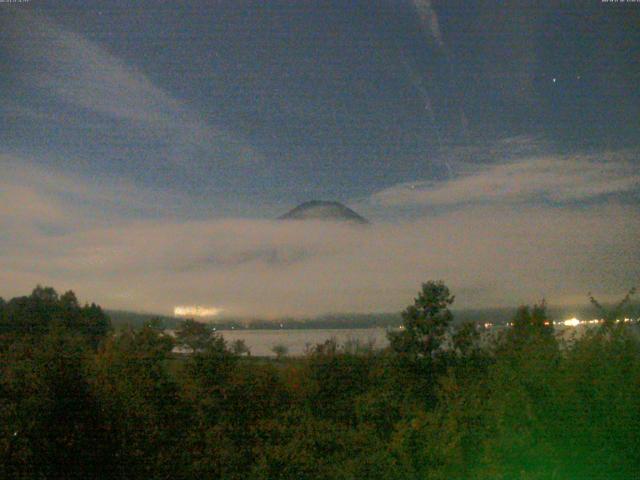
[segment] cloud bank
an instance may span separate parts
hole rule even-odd
[[[4,227],[0,237],[0,295],[7,297],[28,292],[36,283],[49,284],[59,289],[73,289],[84,299],[96,300],[107,307],[169,313],[178,305],[203,305],[223,309],[226,314],[270,318],[286,315],[305,316],[333,312],[397,311],[411,302],[421,282],[431,279],[444,279],[457,295],[456,305],[469,307],[511,305],[539,300],[543,296],[553,303],[583,302],[588,290],[603,296],[619,294],[640,279],[640,252],[636,245],[640,230],[640,212],[637,206],[614,199],[584,208],[568,203],[549,205],[522,202],[521,198],[560,191],[558,199],[569,199],[627,190],[632,177],[623,178],[613,166],[602,170],[611,183],[594,181],[595,168],[585,170],[574,163],[564,177],[543,174],[556,164],[546,159],[535,168],[532,160],[509,168],[502,166],[491,167],[504,184],[513,185],[520,171],[528,172],[532,187],[513,193],[483,196],[488,175],[480,172],[436,186],[418,200],[459,205],[436,213],[427,213],[414,220],[378,221],[366,229],[318,221],[291,222],[236,218],[183,221],[170,218],[132,220],[106,207],[117,198],[123,205],[150,202],[143,194],[109,185],[101,189],[64,174],[47,172],[5,155],[2,159],[13,173],[0,179],[0,222]],[[374,195],[375,199],[388,198],[388,191]],[[462,190],[455,182],[463,182],[470,190]]]

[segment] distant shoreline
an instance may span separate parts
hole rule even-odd
[[[337,314],[325,315],[307,319],[286,318],[270,320],[243,318],[220,318],[208,321],[217,331],[248,330],[294,330],[339,329],[387,328],[397,328],[403,323],[400,311],[395,313],[345,314]],[[481,323],[489,322],[498,325],[505,324],[511,320],[516,312],[516,307],[502,307],[498,308],[452,310],[455,323],[464,323],[468,322]],[[183,319],[177,317],[117,310],[105,310],[111,319],[113,327],[139,327],[155,317],[160,320],[164,328],[175,328]],[[549,317],[553,321],[560,321],[576,317],[582,319],[596,318],[597,312],[589,305],[562,307],[548,306]],[[636,317],[640,315],[640,303],[634,303],[629,307],[636,312]]]

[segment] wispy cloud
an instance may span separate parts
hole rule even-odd
[[[420,21],[423,26],[431,35],[433,39],[439,47],[444,48],[444,43],[441,32],[437,15],[433,8],[430,0],[412,0],[418,14]]]
[[[31,159],[0,152],[0,164],[2,168],[0,179],[0,222],[6,230],[14,233],[19,230],[23,232],[41,230],[55,232],[74,231],[93,228],[126,218],[145,217],[155,217],[160,209],[165,217],[177,217],[189,207],[190,197],[163,189],[144,187],[122,178],[92,178],[40,166]]]
[[[130,120],[151,123],[168,124],[175,120],[175,114],[182,111],[180,104],[151,82],[145,75],[122,62],[94,43],[77,34],[65,30],[42,15],[33,12],[17,11],[10,12],[16,17],[12,30],[12,47],[21,54],[23,61],[21,68],[31,75],[36,74],[32,78],[37,85],[69,102],[82,107]],[[20,42],[19,37],[27,37],[30,42]]]
[[[640,153],[636,151],[623,151],[598,155],[561,156],[553,155],[521,159],[507,163],[484,165],[461,165],[457,177],[441,182],[419,181],[396,185],[376,193],[372,197],[373,202],[388,206],[416,205],[431,206],[447,206],[473,203],[518,202],[537,200],[545,200],[559,203],[595,199],[606,195],[626,193],[640,188],[640,176],[636,164]]]
[[[198,155],[215,156],[225,148],[233,149],[238,158],[244,161],[248,158],[255,161],[259,156],[247,142],[221,128],[212,126],[208,120],[157,85],[142,71],[124,62],[96,43],[63,28],[42,14],[22,9],[13,9],[5,13],[12,16],[7,34],[11,40],[6,46],[13,57],[14,71],[22,88],[29,85],[40,95],[45,94],[74,107],[110,117],[130,124],[142,131],[146,130],[157,138],[169,139],[172,147],[169,159],[186,167]],[[28,107],[20,107],[17,111],[29,111]]]

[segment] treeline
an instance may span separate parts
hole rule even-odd
[[[196,322],[185,322],[175,339],[165,335],[158,322],[97,337],[84,316],[66,322],[61,312],[62,298],[49,291],[43,304],[43,288],[23,300],[17,311],[15,299],[1,304],[4,331],[0,347],[0,478],[245,479],[567,479],[588,478],[629,479],[640,475],[640,342],[633,326],[615,321],[625,301],[606,317],[603,325],[564,345],[555,338],[544,304],[520,308],[513,317],[514,326],[487,345],[472,323],[451,328],[453,296],[442,282],[425,283],[414,303],[403,312],[404,329],[391,335],[387,351],[343,347],[330,341],[315,347],[303,358],[268,362],[234,354],[223,339]],[[176,342],[191,347],[192,355],[176,357],[171,352]],[[33,320],[40,328],[15,327],[19,322],[29,323]],[[42,327],[43,319],[49,319],[51,328]],[[57,314],[42,313],[48,306]]]
[[[221,318],[216,318],[214,324],[217,330],[262,329],[266,330],[287,329],[351,329],[356,328],[395,327],[402,324],[401,313],[373,313],[371,314],[345,314],[325,315],[318,317],[306,319],[301,319],[289,317],[268,320],[256,318],[235,318],[231,317]],[[153,319],[159,320],[164,328],[173,329],[177,328],[182,320],[176,317],[161,316],[154,314],[112,310],[105,311],[111,319],[114,328],[125,327],[141,327],[146,323]]]
[[[211,324],[218,330],[226,330],[259,329],[268,330],[291,329],[348,329],[371,328],[397,328],[403,323],[401,312],[396,313],[338,314],[323,315],[318,317],[303,319],[288,317],[268,320],[255,318],[237,318],[227,317],[217,318]],[[513,315],[513,308],[501,307],[497,308],[469,309],[453,310],[455,324],[471,322],[481,324],[489,322],[499,326],[511,322]],[[176,317],[162,316],[149,313],[138,313],[125,311],[107,310],[106,313],[110,318],[114,328],[129,327],[141,327],[153,319],[159,320],[164,328],[171,329],[177,329],[182,320]],[[547,308],[547,314],[552,321],[560,321],[575,317],[585,320],[597,319],[600,311],[592,305],[567,307],[556,306]],[[627,315],[635,319],[640,317],[640,304],[636,303],[627,306]]]
[[[402,319],[400,313],[373,313],[369,314],[331,314],[307,319],[285,318],[274,320],[254,319],[232,320],[234,319],[219,320],[215,322],[216,328],[220,330],[237,329],[265,329],[269,330],[278,329],[338,329],[379,328],[396,327],[402,324]]]
[[[23,339],[31,337],[39,337],[47,333],[58,330],[62,330],[83,336],[91,346],[96,347],[105,337],[111,328],[110,320],[100,307],[93,303],[81,306],[73,291],[68,291],[60,296],[53,288],[37,286],[29,296],[17,297],[5,302],[0,296],[0,341],[5,340]]]

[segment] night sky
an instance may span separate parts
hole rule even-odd
[[[640,280],[640,3],[489,1],[278,1],[102,2],[34,1],[0,5],[0,297],[23,294],[38,283],[74,289],[81,297],[111,307],[167,313],[177,304],[215,306],[231,314],[265,316],[397,310],[410,302],[421,281],[441,278],[451,285],[461,306],[513,305],[545,298],[557,303],[584,302],[588,291],[614,297]],[[271,220],[302,202],[313,199],[339,200],[373,222],[367,231],[323,223],[283,224]]]

